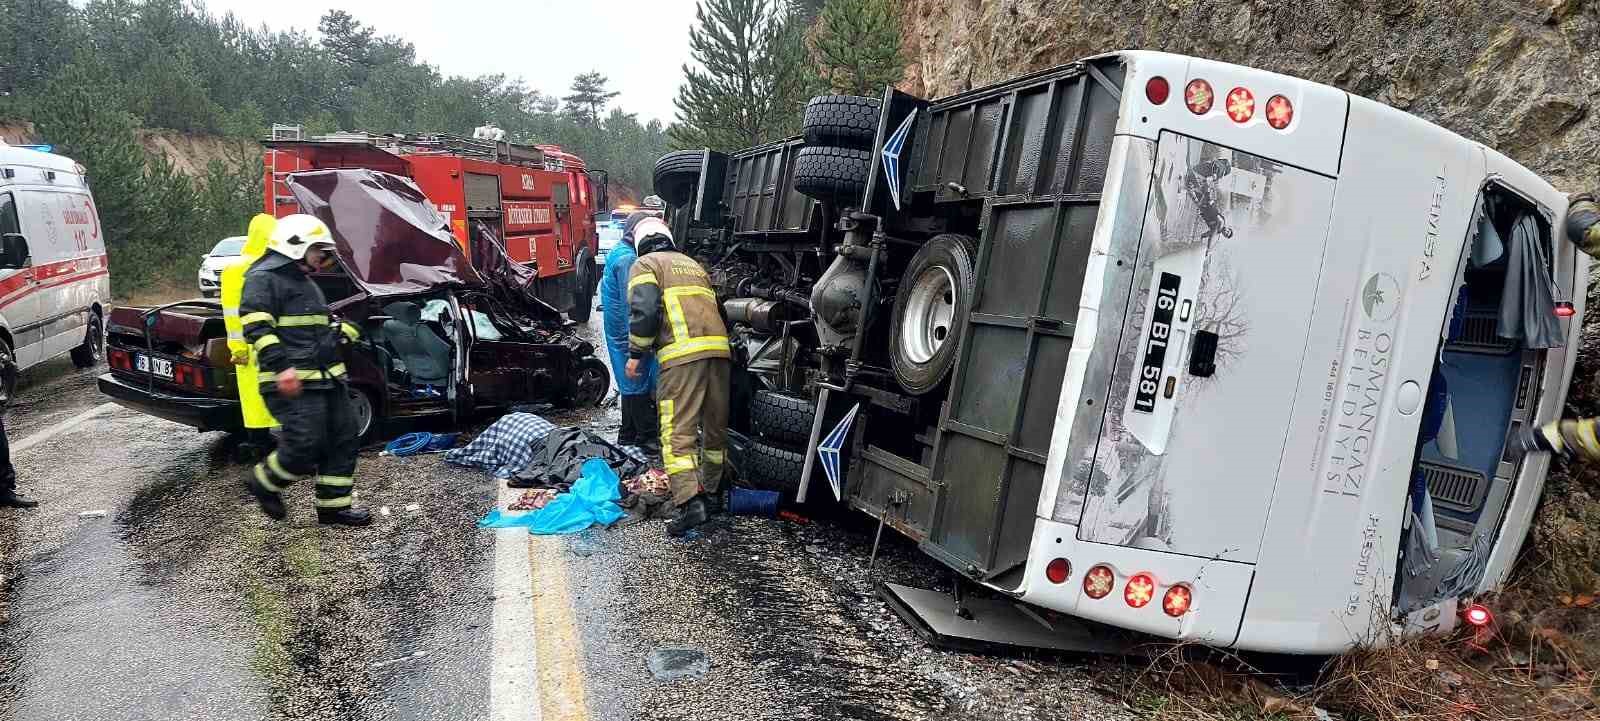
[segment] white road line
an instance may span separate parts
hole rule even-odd
[[[531,587],[530,536],[525,528],[497,529],[495,541],[495,598],[492,615],[493,651],[489,706],[491,721],[540,721],[542,715],[538,690],[538,675]],[[493,480],[501,486],[499,507],[504,510],[521,495],[498,479]]]
[[[118,407],[115,403],[107,402],[67,419],[44,430],[36,433],[11,445],[10,450],[14,454],[23,452],[56,436],[71,430],[105,411]]]

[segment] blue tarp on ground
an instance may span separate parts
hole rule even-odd
[[[616,503],[620,498],[619,479],[606,462],[598,458],[590,458],[582,465],[582,475],[567,493],[560,494],[542,509],[522,514],[504,514],[497,508],[478,521],[478,526],[484,528],[528,527],[530,534],[541,535],[571,534],[584,530],[597,523],[608,526],[621,519],[625,513]]]

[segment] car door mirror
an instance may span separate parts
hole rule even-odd
[[[32,262],[26,238],[20,233],[7,233],[0,237],[0,267],[15,269],[27,267]]]

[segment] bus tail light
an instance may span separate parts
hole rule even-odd
[[[1567,301],[1558,301],[1554,308],[1554,313],[1557,317],[1564,318],[1570,318],[1575,316],[1576,312],[1575,308],[1571,302]]]
[[[1242,124],[1247,122],[1253,117],[1255,109],[1255,102],[1253,94],[1248,89],[1241,87],[1234,87],[1225,98],[1225,112],[1234,122]]]
[[[1164,77],[1158,76],[1154,76],[1148,80],[1145,88],[1147,100],[1155,105],[1162,105],[1167,101],[1170,95],[1170,86],[1168,82]]]
[[[1180,617],[1188,612],[1192,604],[1192,592],[1189,587],[1181,584],[1172,586],[1166,593],[1163,600],[1163,609],[1166,614],[1175,618]]]
[[[1048,563],[1046,569],[1046,575],[1049,581],[1055,584],[1062,584],[1070,577],[1071,565],[1067,559],[1063,558],[1056,558]]]
[[[1115,586],[1115,575],[1109,567],[1102,565],[1098,565],[1088,570],[1083,583],[1084,593],[1092,599],[1101,599],[1109,595]]]
[[[1214,103],[1214,95],[1211,84],[1202,79],[1194,79],[1187,84],[1185,90],[1185,103],[1191,112],[1197,115],[1203,115],[1210,111]]]
[[[1266,103],[1266,119],[1270,127],[1279,130],[1284,130],[1292,121],[1294,112],[1292,104],[1284,95],[1273,95]]]
[[[1130,607],[1141,608],[1145,606],[1154,598],[1155,584],[1153,577],[1145,573],[1139,573],[1129,579],[1124,590],[1124,600]]]

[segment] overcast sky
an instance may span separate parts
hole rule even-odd
[[[276,30],[296,28],[315,34],[318,20],[328,9],[343,9],[382,35],[398,35],[414,43],[420,60],[433,65],[449,76],[500,73],[524,79],[529,86],[557,97],[564,95],[574,75],[596,69],[609,77],[611,89],[622,93],[612,102],[644,120],[653,118],[670,123],[675,112],[671,103],[681,79],[681,66],[689,59],[688,30],[694,20],[695,0],[335,0],[205,0],[206,8],[217,15],[230,11],[252,25],[266,24]]]

